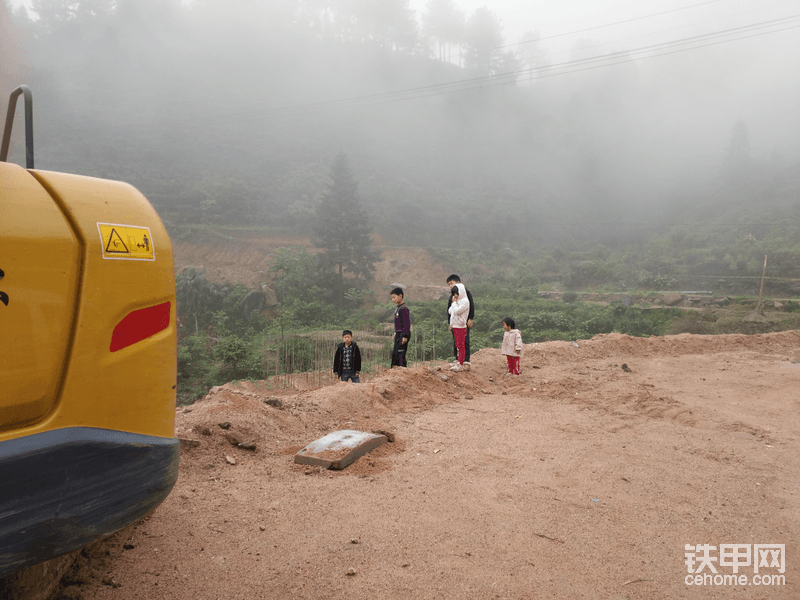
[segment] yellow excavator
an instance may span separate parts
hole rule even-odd
[[[173,256],[169,237],[156,211],[141,193],[127,183],[34,169],[32,97],[28,86],[20,86],[11,93],[0,152],[0,445],[0,579],[23,568],[81,548],[144,517],[167,497],[178,476],[179,443],[175,436],[176,361],[176,316]],[[25,168],[7,161],[15,110],[20,95],[25,99]]]

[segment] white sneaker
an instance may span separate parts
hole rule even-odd
[[[454,364],[456,365],[451,366],[450,370],[453,371],[457,372],[462,371],[463,367],[458,363]]]
[[[463,368],[465,371],[469,371],[471,370],[471,366],[469,362],[464,362],[463,364]]]

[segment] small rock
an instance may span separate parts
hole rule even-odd
[[[493,377],[489,377],[488,379],[490,382],[494,382],[494,378]]]
[[[237,444],[238,447],[249,451],[255,451],[256,449],[256,445],[255,443],[247,442],[242,442]]]
[[[283,404],[280,400],[273,398],[268,399],[264,400],[265,404],[272,406],[276,408],[283,408]]]
[[[192,412],[192,409],[187,407],[188,408],[184,408],[182,411],[184,414]]]
[[[446,381],[448,380],[448,376],[445,374],[438,375],[442,381]]]
[[[243,441],[241,438],[234,433],[230,432],[229,432],[225,434],[225,437],[228,442],[233,445],[238,445],[242,443]]]
[[[135,548],[135,545],[133,544],[127,543],[129,544],[124,544],[123,547],[124,550],[131,550]]]
[[[376,392],[381,395],[384,395],[386,392],[387,391],[385,387],[383,386],[377,386],[376,388]]]
[[[631,370],[628,366],[627,364],[623,363],[621,366],[622,370],[626,372],[631,372]]]
[[[224,430],[226,430],[230,429],[231,425],[229,422],[221,422],[223,423],[219,423],[219,427]]]
[[[112,578],[108,577],[102,579],[102,584],[108,586],[115,588],[120,588],[121,584],[117,582]]]
[[[209,391],[209,395],[213,395],[217,393],[221,390],[221,386],[215,386]]]
[[[179,438],[180,446],[186,449],[195,448],[200,446],[200,441],[186,438]]]
[[[467,393],[464,396],[465,399],[473,399],[473,396],[471,394]]]
[[[229,455],[226,455],[225,458],[228,464],[233,465],[237,464],[235,458]]]
[[[355,569],[351,568],[347,570],[346,575],[349,576],[355,576],[356,574],[356,573]]]
[[[352,538],[350,541],[351,544],[358,544],[359,542],[359,540],[355,538]]]
[[[260,531],[262,531],[262,532],[266,530],[266,526],[262,525],[259,526]]]
[[[508,392],[506,391],[502,391],[502,395],[508,395]]]

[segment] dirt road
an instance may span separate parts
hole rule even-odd
[[[430,599],[539,598],[665,599],[670,598],[800,598],[800,333],[786,332],[766,335],[678,336],[644,339],[608,334],[574,345],[564,341],[525,346],[520,379],[503,377],[505,359],[490,348],[473,355],[471,372],[453,374],[441,363],[385,372],[359,385],[339,383],[316,390],[269,390],[262,384],[230,384],[178,415],[178,435],[185,440],[179,482],[165,503],[148,519],[83,553],[61,596],[89,600],[147,600],[378,598]],[[293,464],[293,453],[309,442],[338,428],[393,432],[395,440],[336,473]],[[722,583],[696,586],[686,564],[686,544],[716,546],[715,550],[692,552],[701,575],[713,573],[700,559],[707,554]],[[720,553],[720,544],[741,544],[736,584],[730,583],[735,568]],[[751,558],[757,544],[784,544],[765,555],[757,574]],[[230,446],[226,432],[257,445],[254,452]],[[283,408],[267,405],[264,399],[279,399]]]

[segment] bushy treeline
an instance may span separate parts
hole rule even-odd
[[[663,335],[673,320],[684,312],[679,309],[656,309],[649,307],[636,307],[622,301],[615,301],[606,305],[593,303],[553,301],[538,297],[536,288],[489,282],[468,286],[476,304],[475,325],[470,335],[477,347],[499,346],[503,336],[501,321],[504,317],[512,317],[520,330],[525,343],[559,340],[587,339],[597,334],[615,332],[636,336]]]
[[[457,264],[456,271],[468,274],[468,281],[480,280],[489,276],[511,278],[520,284],[537,282],[564,290],[629,291],[709,291],[719,295],[758,296],[766,256],[767,265],[764,289],[765,297],[800,297],[800,227],[800,200],[786,200],[778,207],[760,208],[747,203],[729,207],[697,207],[682,219],[645,239],[616,244],[593,243],[589,238],[584,245],[558,244],[541,248],[504,246],[496,244],[475,247],[469,250],[436,248],[429,249],[432,255],[445,264]],[[795,183],[793,188],[800,195],[800,183]],[[708,216],[716,210],[720,213],[716,219]]]
[[[262,315],[256,310],[246,312],[242,301],[248,292],[246,287],[209,283],[202,272],[191,269],[177,276],[179,326],[178,371],[178,394],[181,402],[190,402],[206,393],[211,386],[242,379],[278,381],[287,374],[310,372],[322,382],[331,381],[333,352],[343,329],[353,329],[361,347],[365,374],[378,366],[389,367],[390,360],[393,307],[389,302],[338,308],[326,300],[322,289],[307,283],[313,268],[304,252],[287,250],[278,256],[295,256],[301,263],[279,280],[280,306]],[[554,340],[576,340],[614,331],[639,336],[663,334],[672,321],[683,312],[678,309],[653,310],[614,303],[607,306],[577,302],[567,303],[538,298],[535,286],[496,279],[469,286],[476,303],[475,326],[471,333],[472,352],[487,347],[499,347],[503,334],[501,320],[508,316],[514,318],[526,343]],[[445,302],[440,301],[409,301],[413,327],[408,356],[411,362],[450,359],[453,355],[452,336],[448,329]]]

